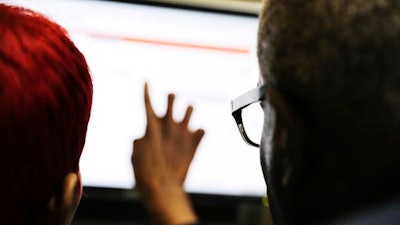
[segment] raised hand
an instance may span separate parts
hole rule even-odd
[[[147,120],[147,126],[145,134],[143,137],[134,141],[134,150],[132,156],[132,161],[136,182],[136,186],[146,207],[154,216],[160,224],[182,224],[195,223],[197,218],[191,206],[190,201],[183,188],[185,178],[197,148],[204,134],[203,130],[190,131],[188,126],[193,109],[191,106],[187,107],[185,115],[182,121],[175,121],[173,117],[173,107],[175,95],[171,94],[168,95],[168,104],[166,113],[164,117],[158,117],[155,113],[151,104],[147,83],[145,84],[144,91],[144,97]]]

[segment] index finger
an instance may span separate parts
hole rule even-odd
[[[149,124],[151,120],[155,117],[155,113],[152,106],[149,94],[148,88],[148,84],[146,81],[144,88],[144,98],[145,106],[147,121]]]

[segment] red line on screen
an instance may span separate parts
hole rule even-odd
[[[229,52],[233,53],[244,54],[249,54],[251,50],[242,48],[224,47],[219,46],[205,45],[189,43],[178,42],[163,40],[150,39],[124,36],[100,33],[90,32],[83,32],[89,35],[94,37],[111,39],[132,42],[149,44],[169,46],[186,48],[199,49],[217,51]]]
[[[166,41],[157,40],[145,39],[136,38],[128,37],[124,37],[123,40],[135,42],[147,43],[149,44],[164,45],[178,47],[193,48],[198,49],[211,50],[229,52],[248,54],[250,50],[244,49],[240,49],[223,47],[215,46],[204,45],[187,43],[176,42]]]

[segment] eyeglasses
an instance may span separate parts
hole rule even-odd
[[[268,87],[267,85],[262,85],[249,91],[243,94],[237,98],[231,101],[232,112],[232,116],[233,116],[235,120],[240,133],[244,141],[251,146],[258,148],[260,146],[258,141],[254,141],[256,138],[259,139],[261,138],[261,133],[263,121],[263,111],[260,116],[261,107],[257,107],[258,111],[257,117],[253,114],[245,118],[253,119],[254,123],[253,124],[258,126],[257,130],[258,131],[257,135],[250,135],[246,132],[245,125],[242,118],[242,111],[246,108],[254,103],[258,103],[264,100],[265,93]],[[246,125],[248,132],[253,131],[251,123],[246,123]]]

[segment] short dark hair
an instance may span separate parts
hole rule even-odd
[[[329,129],[333,134],[347,138],[349,132],[354,139],[355,133],[364,138],[370,136],[400,143],[399,135],[400,127],[400,5],[399,1],[375,0],[368,1],[348,0],[269,0],[261,15],[258,42],[258,55],[261,73],[265,81],[273,83],[297,108],[310,126],[317,126]]]
[[[41,14],[24,8],[0,4],[0,81],[0,168],[1,174],[0,201],[2,205],[0,209],[0,224],[36,224],[52,194],[59,188],[65,175],[70,172],[77,172],[79,168],[79,160],[85,141],[87,126],[90,115],[92,96],[92,83],[87,64],[84,57],[69,38],[64,29]]]
[[[280,93],[304,126],[302,130],[304,146],[296,146],[287,151],[294,155],[302,154],[302,168],[297,170],[296,183],[287,189],[279,188],[282,193],[279,198],[292,212],[292,219],[301,223],[301,219],[310,222],[326,219],[341,212],[345,212],[399,195],[400,165],[400,1],[378,0],[362,1],[356,0],[267,0],[260,17],[258,44],[258,58],[263,81],[272,84]]]

